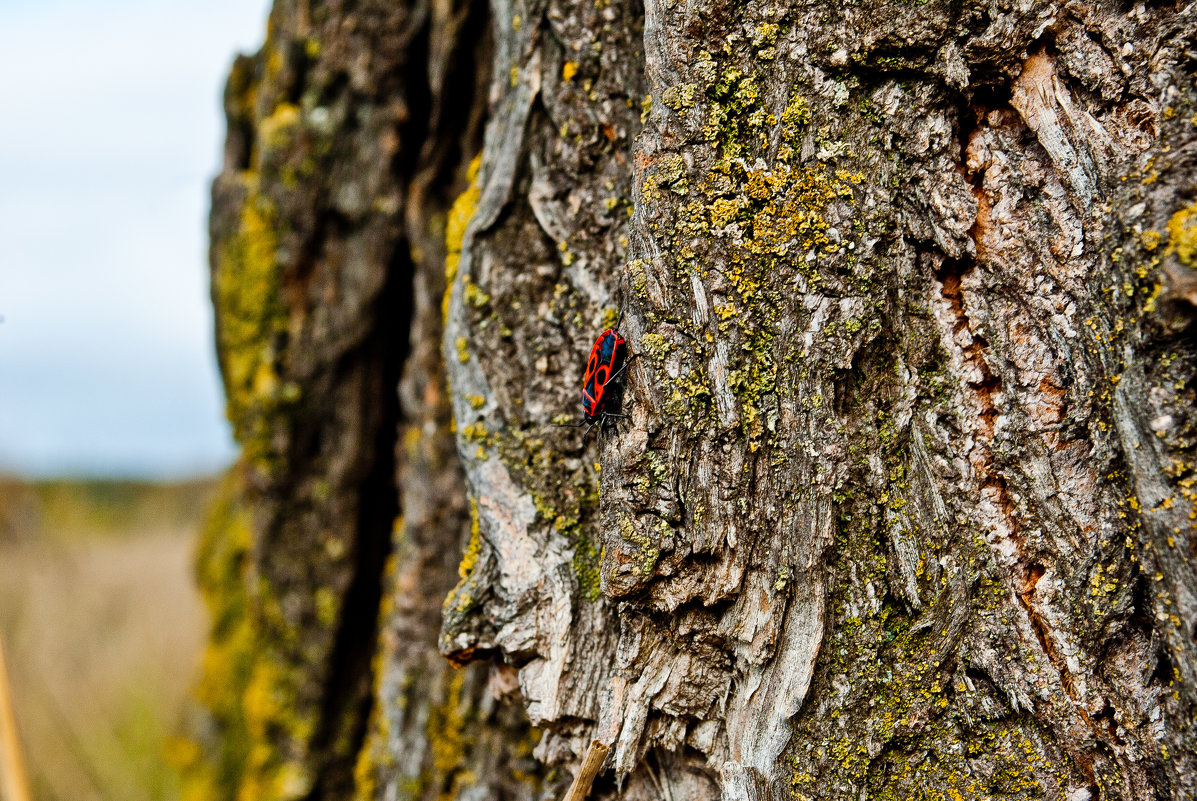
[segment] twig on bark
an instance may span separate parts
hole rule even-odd
[[[611,747],[598,740],[593,740],[579,771],[562,801],[584,801],[589,795],[593,782],[598,775]]]

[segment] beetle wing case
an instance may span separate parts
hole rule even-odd
[[[583,384],[583,412],[588,422],[592,422],[603,414],[610,406],[613,396],[607,386],[613,376],[618,373],[626,358],[626,342],[614,329],[607,329],[602,332],[596,340],[591,351]]]

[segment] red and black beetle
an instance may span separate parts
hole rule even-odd
[[[572,424],[557,424],[566,427],[578,427],[589,425],[585,433],[589,433],[590,428],[610,417],[620,417],[625,416],[608,411],[618,394],[615,382],[638,353],[628,360],[626,341],[617,331],[622,318],[622,313],[614,326],[601,332],[591,350],[583,380],[583,421]]]

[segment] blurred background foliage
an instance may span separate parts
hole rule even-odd
[[[0,72],[19,77],[0,86],[0,242],[4,242],[0,326],[0,625],[18,727],[36,801],[138,801],[179,797],[178,767],[188,763],[189,745],[174,735],[192,729],[190,713],[209,622],[197,584],[196,555],[219,479],[188,477],[220,474],[236,456],[216,365],[207,265],[207,222],[211,181],[224,159],[223,86],[235,54],[259,48],[271,0],[121,0],[94,4],[75,0],[5,0],[0,3]]]
[[[151,800],[177,798],[179,781],[165,753],[186,747],[175,739],[195,677],[206,625],[193,569],[196,536],[217,485],[207,478],[173,483],[101,480],[26,481],[0,478],[0,632],[7,651],[15,705],[35,797],[40,801]]]

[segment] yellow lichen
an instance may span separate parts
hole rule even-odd
[[[462,435],[467,441],[479,443],[485,443],[489,433],[485,424],[481,421],[477,421],[464,426],[461,430]]]
[[[340,607],[340,596],[330,587],[320,587],[315,591],[314,599],[318,622],[324,626],[329,626],[336,622]]]
[[[467,228],[476,208],[480,195],[480,189],[476,182],[481,163],[481,155],[477,155],[472,161],[468,169],[467,176],[470,185],[455,201],[448,215],[445,238],[446,246],[446,290],[442,305],[442,315],[447,319],[450,295],[457,273]]]
[[[470,499],[471,537],[458,568],[459,578],[466,579],[475,569],[481,550],[480,525],[476,500]]]
[[[474,308],[483,308],[489,304],[491,299],[489,294],[484,291],[467,276],[463,280],[465,302],[470,306]]]
[[[453,671],[449,676],[443,700],[430,708],[425,731],[432,757],[430,784],[445,788],[437,797],[438,801],[450,801],[458,796],[458,791],[473,781],[474,777],[462,769],[471,739],[466,724],[463,697],[465,673],[461,671]]]
[[[1187,267],[1197,268],[1197,204],[1194,204],[1173,214],[1167,225],[1169,237],[1169,245],[1168,252],[1175,254],[1178,260]]]
[[[698,88],[695,84],[687,83],[667,88],[662,95],[662,101],[665,106],[679,113],[688,108],[694,106]]]
[[[279,104],[270,115],[261,121],[258,126],[259,139],[263,147],[267,149],[277,149],[286,145],[290,140],[292,131],[301,121],[301,112],[298,106],[285,102]]]
[[[468,589],[482,551],[482,543],[479,514],[476,500],[470,498],[471,535],[458,567],[459,582],[450,592],[442,605],[446,613],[451,611],[462,612],[468,609],[473,603],[473,595]]]
[[[306,743],[315,731],[313,712],[300,710],[295,695],[294,677],[288,665],[272,648],[273,640],[262,633],[263,617],[257,610],[275,604],[264,581],[259,581],[251,598],[248,568],[253,536],[248,512],[239,501],[239,475],[235,472],[228,477],[206,523],[197,556],[199,582],[212,617],[212,626],[196,696],[222,734],[219,738],[191,748],[175,748],[171,753],[188,761],[178,765],[183,776],[182,798],[186,801],[215,798],[264,799],[294,799],[311,792],[311,776],[302,763],[286,759],[278,747],[279,737]]]
[[[226,413],[246,457],[256,468],[269,469],[273,461],[271,438],[273,419],[279,410],[299,397],[298,386],[279,379],[274,340],[288,328],[288,317],[279,297],[279,281],[276,253],[275,212],[272,204],[258,193],[258,177],[248,172],[243,178],[245,193],[236,230],[226,239],[215,243],[216,254],[213,287],[218,318],[218,342],[226,390]]]

